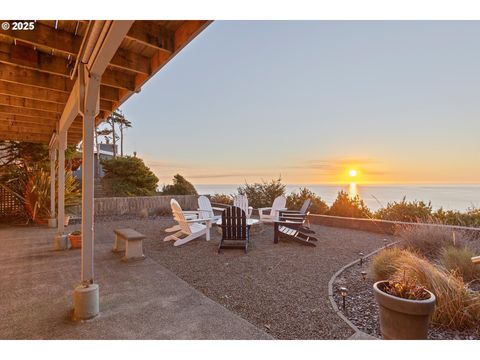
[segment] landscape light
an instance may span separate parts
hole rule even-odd
[[[385,250],[388,246],[388,239],[383,239]]]
[[[367,272],[366,271],[362,271],[361,273],[363,280],[367,280],[366,279]]]
[[[340,294],[342,297],[342,305],[344,311],[345,309],[345,301],[348,294],[348,289],[345,287],[340,287],[339,292],[340,290]]]
[[[359,263],[361,267],[363,265],[364,257],[364,253],[362,252],[359,253],[360,258],[360,262]]]

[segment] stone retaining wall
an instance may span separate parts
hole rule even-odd
[[[341,217],[324,215],[318,215],[310,214],[309,219],[312,224],[335,227],[367,231],[386,234],[390,235],[394,235],[397,228],[404,225],[415,226],[434,226],[443,227],[453,230],[451,231],[465,232],[471,234],[477,238],[480,238],[480,228],[475,228],[459,226],[439,225],[435,224],[415,223],[399,222],[383,220]]]
[[[176,198],[183,210],[196,210],[198,207],[197,196],[191,195],[176,195],[174,196],[156,196],[134,197],[121,197],[99,198],[94,198],[94,210],[96,216],[129,215],[139,215],[142,210],[147,210],[149,214],[154,214],[171,213],[170,202],[172,198]],[[81,216],[81,206],[71,212]]]

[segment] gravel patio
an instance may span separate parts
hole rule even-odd
[[[345,339],[353,335],[353,331],[335,314],[328,299],[328,282],[335,272],[344,265],[358,258],[358,252],[368,253],[384,245],[383,239],[388,238],[390,242],[395,241],[393,237],[368,232],[312,225],[319,240],[315,248],[284,240],[277,244],[273,243],[273,225],[262,225],[254,229],[248,253],[245,255],[241,249],[225,249],[222,254],[216,254],[220,236],[216,228],[212,229],[212,239],[208,242],[201,238],[179,247],[174,247],[172,242],[164,242],[164,229],[175,223],[168,217],[159,217],[140,220],[139,219],[116,218],[96,219],[96,237],[113,239],[113,228],[130,227],[148,236],[144,244],[146,256],[164,266],[192,286],[210,298],[278,339]]]

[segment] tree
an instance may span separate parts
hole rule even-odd
[[[182,176],[180,174],[176,174],[173,179],[173,185],[163,185],[161,193],[163,195],[198,195],[198,194],[194,186]]]
[[[350,197],[348,193],[344,191],[339,191],[336,199],[332,205],[327,213],[328,215],[345,217],[364,218],[372,218],[372,213],[357,194],[354,198]]]
[[[122,116],[120,119],[119,117],[120,136],[120,150],[121,152],[120,154],[123,158],[124,150],[123,152],[124,138],[124,129],[133,127],[132,126],[132,123],[122,115]]]
[[[158,179],[155,175],[144,163],[142,159],[135,157],[126,156],[101,161],[105,174],[101,181],[103,189],[108,196],[151,196],[156,194]]]
[[[250,184],[247,183],[246,184],[237,188],[238,194],[247,196],[249,203],[249,205],[255,208],[267,207],[271,206],[275,198],[279,196],[285,195],[285,190],[286,186],[281,182],[280,176],[278,179],[271,180],[270,182],[266,182]]]
[[[325,201],[324,201],[312,191],[305,187],[300,189],[299,193],[293,192],[287,196],[287,208],[293,210],[299,210],[303,204],[306,199],[311,199],[311,203],[309,211],[313,214],[324,214],[329,210],[328,206]]]
[[[108,116],[107,121],[111,128],[109,135],[111,134],[112,138],[113,150],[113,156],[116,157],[117,155],[117,150],[116,148],[117,140],[120,140],[120,148],[121,150],[120,155],[123,156],[123,151],[124,129],[129,128],[133,125],[128,119],[126,119],[123,113],[120,109],[118,109],[113,112]],[[116,125],[118,125],[120,130],[120,137],[116,133]]]

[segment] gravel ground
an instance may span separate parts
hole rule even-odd
[[[277,244],[273,244],[273,229],[271,225],[259,225],[252,234],[249,251],[246,255],[239,249],[225,249],[222,254],[216,254],[220,236],[217,229],[212,229],[212,240],[208,242],[201,238],[179,247],[174,247],[172,242],[164,242],[164,229],[174,224],[170,218],[160,217],[141,220],[127,217],[97,218],[95,227],[96,237],[102,241],[113,241],[113,228],[129,227],[148,235],[145,244],[145,254],[169,269],[184,280],[207,296],[279,339],[346,339],[354,333],[334,312],[328,299],[328,282],[335,272],[344,265],[358,258],[358,252],[368,253],[383,245],[384,235],[352,230],[318,226],[313,226],[319,240],[315,248],[284,240]]]
[[[334,297],[339,308],[343,311],[347,318],[361,330],[370,335],[381,338],[379,322],[379,311],[378,306],[374,298],[373,285],[374,281],[367,277],[364,281],[360,271],[367,270],[369,261],[367,260],[361,268],[358,264],[347,269],[341,274],[337,278],[334,284]],[[437,326],[432,326],[429,331],[428,339],[466,339],[470,340],[475,339],[480,339],[480,328],[469,331],[460,332],[441,328]],[[343,286],[347,287],[349,294],[345,302],[345,311],[342,310],[342,299],[337,289]]]

